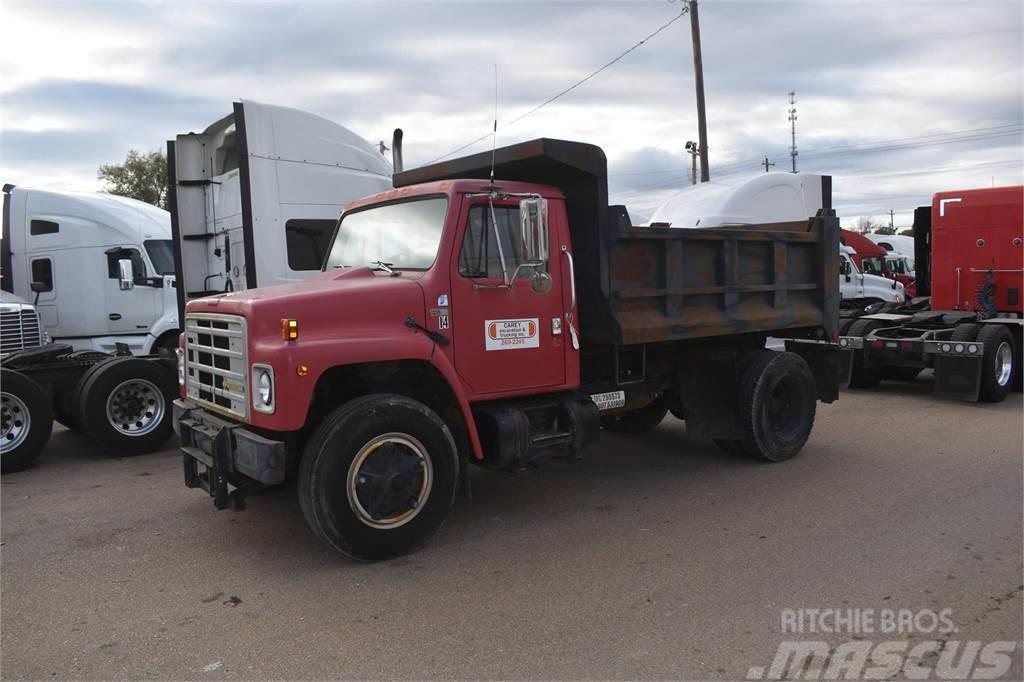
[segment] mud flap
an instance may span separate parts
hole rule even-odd
[[[786,351],[799,355],[807,362],[815,379],[817,396],[820,401],[830,403],[838,399],[840,383],[844,380],[848,384],[852,365],[852,352],[846,351],[841,351],[838,345],[829,343],[805,342],[794,340],[786,340]],[[847,367],[844,375],[842,367],[844,356]]]
[[[936,355],[934,359],[934,394],[939,397],[968,401],[977,401],[979,396],[984,358],[980,355],[971,356],[967,355]]]

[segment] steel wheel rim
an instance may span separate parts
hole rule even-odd
[[[386,433],[372,439],[359,450],[349,468],[346,484],[347,496],[351,508],[362,523],[377,529],[396,529],[412,521],[422,510],[430,494],[433,480],[433,466],[427,450],[418,439],[403,433]],[[386,473],[378,467],[386,463],[381,457],[387,457],[388,462],[400,464],[399,470]]]
[[[1012,357],[1012,350],[1010,344],[1004,340],[997,349],[995,355],[995,365],[994,370],[997,383],[1001,386],[1005,386],[1009,383],[1012,373],[1013,366]]]
[[[0,453],[6,453],[14,450],[22,444],[29,434],[31,423],[31,415],[26,404],[18,396],[3,391],[0,395]]]
[[[118,433],[131,437],[139,437],[149,434],[159,427],[166,411],[166,402],[160,389],[150,381],[143,379],[131,379],[118,384],[109,395],[106,404],[106,415],[109,425]]]

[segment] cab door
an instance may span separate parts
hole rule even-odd
[[[139,249],[133,246],[117,247],[101,252],[105,262],[106,278],[103,282],[105,298],[105,311],[107,334],[145,334],[162,311],[162,293],[150,278],[151,273]],[[132,263],[134,276],[133,289],[120,289],[118,276],[119,272],[118,260],[129,259]]]
[[[566,382],[566,337],[563,333],[562,263],[557,246],[558,225],[552,224],[548,237],[548,259],[544,268],[522,268],[509,287],[505,287],[502,264],[509,278],[524,259],[518,200],[495,201],[493,213],[497,229],[486,199],[463,199],[453,255],[450,310],[456,372],[478,394],[497,394],[560,386]]]

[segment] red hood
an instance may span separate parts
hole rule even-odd
[[[392,318],[395,324],[400,324],[410,315],[420,318],[425,310],[422,290],[415,280],[419,273],[405,273],[396,277],[362,267],[324,272],[300,282],[216,295],[193,300],[187,304],[186,313],[208,313],[241,315],[247,318],[250,337],[280,334],[280,320],[284,318],[298,319],[302,335],[322,329],[357,327]]]

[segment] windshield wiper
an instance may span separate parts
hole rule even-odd
[[[393,263],[385,262],[381,260],[372,261],[372,264],[379,266],[374,270],[382,270],[386,272],[393,277],[400,276],[401,272],[397,272],[392,269]]]

